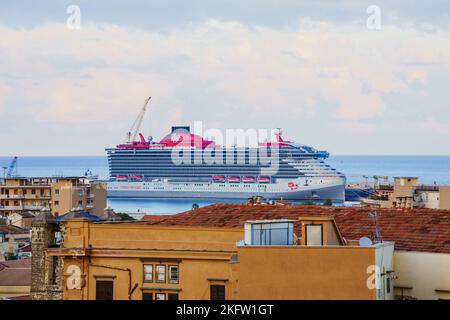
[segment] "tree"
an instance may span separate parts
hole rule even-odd
[[[333,205],[333,201],[330,199],[326,199],[323,201],[323,205],[326,206],[331,206]]]
[[[5,260],[17,260],[17,255],[15,253],[11,252],[7,252],[6,254],[5,252]]]
[[[133,221],[137,219],[135,219],[126,213],[117,213],[117,215],[119,215],[122,220],[129,221]]]

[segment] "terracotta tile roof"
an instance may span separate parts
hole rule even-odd
[[[32,252],[32,248],[31,244],[28,244],[24,245],[25,246],[19,248],[19,251],[22,252]]]
[[[200,226],[241,228],[247,220],[276,219],[285,218],[297,220],[300,216],[318,216],[322,215],[334,217],[343,237],[349,240],[358,240],[362,235],[374,239],[375,233],[375,221],[368,216],[372,209],[368,208],[342,207],[310,206],[249,205],[244,204],[216,204],[170,216],[165,216],[158,221],[143,222],[150,224],[167,225]],[[378,226],[384,241],[395,241],[395,250],[431,252],[450,253],[450,210],[420,209],[377,209],[378,215]],[[300,226],[298,222],[295,226],[295,233],[300,236]]]
[[[29,295],[24,295],[22,296],[16,296],[5,298],[8,300],[31,300],[31,296]]]
[[[0,266],[3,266],[7,268],[31,268],[31,259],[21,259],[17,260],[9,260],[0,262]]]
[[[155,221],[159,221],[167,217],[163,215],[145,215],[139,220],[144,221],[148,221],[150,222]]]
[[[0,270],[0,286],[31,286],[31,259],[23,259],[21,260],[12,260],[1,262],[4,268]]]
[[[29,233],[29,230],[18,227],[14,225],[0,225],[0,232],[2,232],[6,234],[25,234]]]

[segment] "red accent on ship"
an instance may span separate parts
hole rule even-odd
[[[230,182],[239,182],[240,180],[240,178],[236,176],[231,176],[227,178],[227,181]]]
[[[297,189],[298,187],[295,183],[291,182],[289,182],[288,185],[289,188],[293,190]]]
[[[141,133],[139,133],[140,141],[134,141],[130,143],[123,144],[117,145],[117,148],[124,149],[139,149],[162,148],[172,148],[176,147],[183,148],[189,148],[189,147],[201,149],[211,148],[215,148],[216,146],[215,142],[210,140],[205,139],[198,135],[193,134],[186,132],[173,132],[168,135],[158,142],[149,142],[145,139]]]
[[[243,177],[242,181],[245,182],[254,182],[255,180],[255,178],[251,176],[247,176]]]
[[[258,179],[259,182],[270,182],[270,177],[264,176],[260,176]]]
[[[284,146],[290,146],[294,143],[290,141],[286,141],[281,137],[282,133],[280,129],[278,131],[274,133],[276,137],[276,141],[274,142],[264,142],[258,143],[258,146],[266,147],[277,146],[279,147]]]

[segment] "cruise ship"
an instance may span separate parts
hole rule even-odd
[[[335,202],[344,202],[346,176],[323,161],[330,155],[325,151],[319,151],[309,146],[298,144],[283,139],[281,130],[275,131],[275,141],[258,143],[257,147],[220,147],[213,141],[192,133],[187,126],[172,127],[171,132],[160,140],[146,139],[136,129],[133,136],[129,131],[127,142],[107,149],[109,169],[108,198],[166,198],[233,199],[246,199],[257,196],[272,200],[311,200],[316,201],[331,200]],[[142,110],[140,120],[135,121],[138,129],[143,116]],[[135,142],[135,136],[140,138]]]

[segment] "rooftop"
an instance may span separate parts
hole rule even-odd
[[[29,232],[29,230],[18,227],[14,225],[0,225],[0,233],[9,234],[28,234]]]
[[[374,239],[376,234],[375,219],[369,215],[374,209],[363,207],[345,207],[309,206],[304,205],[296,206],[233,204],[214,204],[174,215],[164,216],[159,220],[153,221],[144,221],[140,223],[156,225],[169,225],[242,228],[245,222],[254,220],[295,219],[294,230],[297,236],[301,237],[301,222],[297,220],[301,217],[324,216],[333,217],[343,237],[348,240],[357,240],[364,236]],[[404,209],[378,208],[378,226],[384,241],[394,241],[396,250],[444,253],[450,253],[450,210],[422,209]]]
[[[102,221],[103,219],[98,216],[94,215],[89,212],[85,211],[81,211],[75,210],[77,211],[71,211],[63,215],[54,218],[53,221],[58,222],[69,219],[73,219],[77,218],[88,219],[94,221]]]
[[[12,260],[0,262],[0,286],[31,286],[31,259],[22,259],[20,260]]]
[[[163,215],[145,215],[139,220],[141,221],[145,221],[150,222],[155,221],[159,221],[167,217]]]

